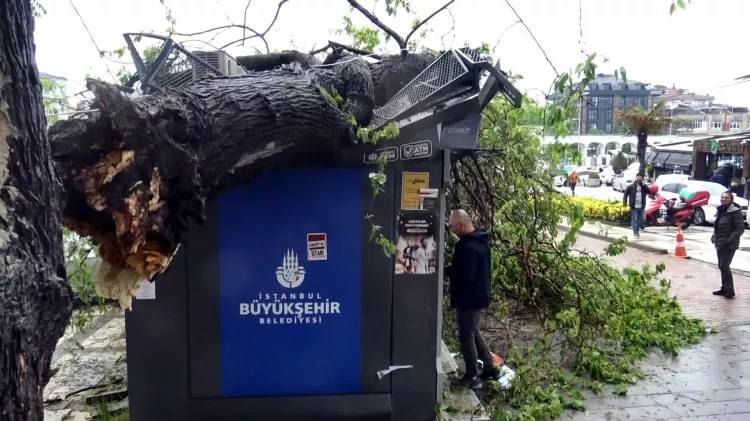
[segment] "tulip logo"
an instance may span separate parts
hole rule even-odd
[[[284,287],[289,288],[295,288],[301,285],[305,276],[305,269],[301,265],[300,267],[298,257],[293,250],[287,250],[283,257],[281,266],[277,267],[276,274],[277,281]]]

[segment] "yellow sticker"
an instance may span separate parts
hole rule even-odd
[[[427,189],[429,186],[429,172],[402,172],[402,186],[401,209],[420,209],[421,207],[420,189]]]

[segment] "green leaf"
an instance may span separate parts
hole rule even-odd
[[[567,401],[565,407],[568,409],[578,410],[581,411],[585,409],[584,403],[583,400],[579,399],[572,399]]]
[[[621,383],[616,385],[615,385],[613,393],[617,395],[623,396],[627,395],[629,387],[629,385],[625,383]]]
[[[570,78],[569,74],[568,73],[565,73],[561,74],[555,86],[556,86],[556,91],[559,93],[564,93],[566,86],[566,84]]]

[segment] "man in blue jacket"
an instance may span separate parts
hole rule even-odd
[[[478,328],[481,311],[489,306],[491,294],[490,280],[491,272],[491,256],[487,233],[475,228],[469,215],[462,209],[451,211],[449,219],[450,231],[460,237],[453,253],[452,264],[446,271],[450,279],[450,297],[451,307],[455,309],[459,333],[459,338],[466,369],[466,375],[453,384],[474,389],[483,388],[482,380],[497,379],[500,374],[494,363],[492,356]],[[483,372],[479,375],[477,365],[478,357],[483,363]]]

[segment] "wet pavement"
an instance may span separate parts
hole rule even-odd
[[[651,353],[641,366],[645,377],[629,389],[626,397],[606,393],[599,397],[591,395],[585,400],[586,412],[569,412],[566,418],[578,420],[635,420],[684,419],[719,420],[750,420],[750,277],[735,274],[736,299],[728,300],[710,294],[719,284],[719,273],[715,266],[700,261],[677,259],[673,257],[630,248],[624,255],[607,259],[614,265],[622,268],[626,266],[637,267],[647,264],[654,266],[660,262],[666,263],[666,275],[671,281],[672,291],[687,314],[703,319],[707,325],[718,328],[719,332],[708,336],[700,344],[684,349],[675,357],[658,352]],[[600,253],[608,242],[592,238],[581,237],[577,248]]]

